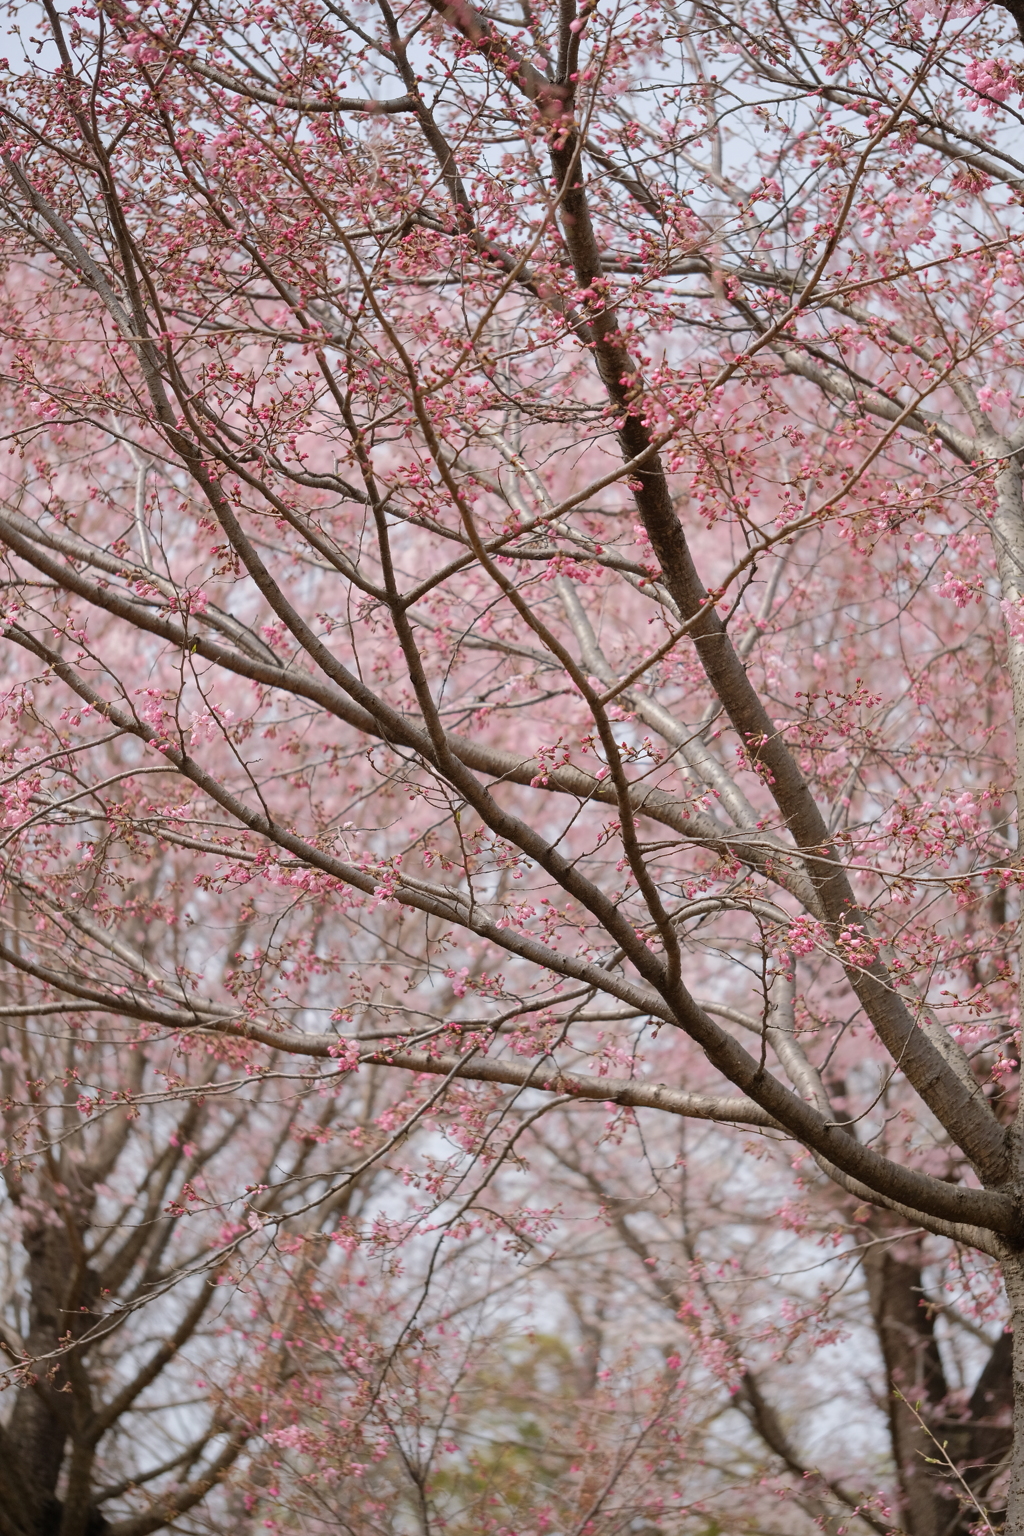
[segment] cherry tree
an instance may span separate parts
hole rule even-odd
[[[903,1508],[869,1518],[925,1536],[990,1509],[1024,1532],[1024,1327],[998,1338],[957,1442],[930,1322],[916,1293],[928,1265],[999,1266],[1011,1320],[1024,1312],[1018,1128],[1018,805],[1024,789],[1024,432],[1018,418],[1022,163],[1012,154],[1024,80],[1017,8],[975,4],[625,5],[235,5],[230,1],[57,7],[13,9],[3,116],[4,931],[7,1098],[17,1126],[6,1185],[24,1232],[35,1320],[9,1350],[23,1377],[13,1445],[49,1468],[12,1531],[96,1529],[95,1415],[73,1362],[125,1299],[100,1279],[96,1247],[161,1240],[108,1236],[153,1190],[113,1180],[147,1093],[157,1140],[178,1091],[175,1050],[234,1074],[215,1206],[241,1199],[262,1229],[264,1185],[282,1188],[272,1220],[290,1231],[354,1182],[391,1169],[418,1191],[415,1210],[381,1197],[381,1243],[415,1252],[430,1209],[451,1241],[485,1229],[536,1242],[552,1202],[518,1210],[504,1179],[528,1146],[551,1157],[602,1210],[609,1192],[589,1131],[549,1136],[545,1121],[665,1138],[688,1119],[717,1123],[770,1183],[780,1231],[824,1209],[862,1256],[889,1376]],[[286,1158],[242,1089],[287,1070],[324,1098],[315,1174]],[[193,1456],[197,1506],[240,1435],[215,1411]],[[1003,1424],[972,1440],[985,1395],[1016,1414],[1016,1458]],[[172,1158],[176,1220],[189,1206],[195,1150]],[[788,1464],[753,1385],[742,1389],[765,1444]],[[114,1529],[156,1529],[175,1509],[158,1499]],[[295,1410],[293,1450],[336,1455]],[[646,1435],[661,1423],[650,1376],[633,1420]],[[695,1298],[668,1276],[660,1296],[684,1319]],[[623,1261],[651,1238],[621,1216]],[[923,1442],[939,1447],[940,1474],[918,1475]]]

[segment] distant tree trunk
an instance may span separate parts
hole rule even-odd
[[[1013,1338],[1006,1333],[995,1343],[962,1417],[950,1412],[949,1389],[935,1332],[933,1312],[925,1296],[919,1239],[892,1248],[872,1247],[864,1253],[864,1267],[872,1313],[885,1366],[891,1438],[902,1504],[902,1521],[911,1536],[963,1536],[982,1519],[970,1496],[983,1506],[989,1485],[1001,1466],[1014,1436],[1010,1422],[1013,1397]],[[943,1461],[943,1449],[960,1472],[966,1486],[961,1486]],[[1004,1516],[1003,1509],[988,1510],[994,1524]]]
[[[66,1365],[57,1355],[62,1340],[81,1331],[82,1305],[88,1307],[88,1272],[75,1262],[68,1234],[51,1211],[30,1225],[23,1240],[28,1260],[29,1330],[25,1343],[33,1360],[39,1361],[34,1382],[19,1389],[7,1431],[0,1449],[3,1455],[0,1488],[5,1510],[0,1515],[0,1536],[100,1536],[108,1524],[86,1497],[58,1498],[58,1485],[79,1399],[70,1390]]]
[[[886,1372],[891,1440],[903,1507],[902,1517],[910,1536],[943,1536],[955,1523],[960,1501],[946,1495],[933,1467],[926,1461],[936,1450],[915,1414],[915,1409],[927,1423],[947,1397],[948,1389],[930,1311],[923,1304],[921,1263],[895,1254],[891,1249],[878,1246],[866,1250],[864,1265],[871,1308]]]
[[[1018,1262],[1004,1263],[1004,1278],[1010,1301],[1013,1326],[1012,1353],[1012,1440],[1010,1484],[1005,1529],[1006,1536],[1024,1536],[1024,1267]]]

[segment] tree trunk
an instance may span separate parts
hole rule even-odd
[[[1009,443],[993,439],[987,450],[993,459],[998,459],[996,511],[993,521],[993,539],[1003,600],[1012,604],[1019,618],[1024,602],[1024,501],[1020,457],[1009,453]],[[1003,1273],[1013,1322],[1013,1439],[1009,1495],[1005,1529],[1006,1536],[1024,1536],[1024,1255],[1010,1251],[1003,1262]],[[1017,860],[1021,853],[1021,839],[1024,828],[1024,644],[1017,624],[1006,620],[1007,662],[1013,707],[1016,754]],[[1018,1200],[1021,1188],[1021,1138],[1024,1095],[1019,1092],[1012,1169]],[[1020,923],[1019,937],[1022,948],[1018,987],[1024,978],[1024,922]]]
[[[1013,1326],[1013,1440],[1007,1513],[1005,1525],[1005,1536],[1024,1536],[1024,1256],[1015,1255],[1003,1264],[1004,1280],[1010,1303]]]
[[[91,1277],[86,1273],[86,1286],[76,1285],[76,1267],[65,1227],[43,1217],[26,1232],[24,1243],[28,1258],[30,1327],[26,1343],[32,1359],[38,1360],[35,1384],[19,1389],[7,1431],[0,1445],[4,1463],[0,1476],[0,1495],[5,1505],[5,1518],[0,1518],[0,1536],[98,1536],[107,1527],[103,1516],[89,1503],[88,1494],[65,1502],[57,1495],[68,1444],[74,1429],[76,1398],[58,1351],[66,1337],[80,1333],[84,1317],[79,1308],[90,1301]]]
[[[56,1536],[61,1523],[61,1508],[56,1493],[67,1438],[70,1398],[59,1389],[66,1384],[63,1370],[53,1357],[61,1337],[66,1333],[66,1293],[72,1268],[68,1242],[64,1229],[43,1217],[25,1234],[30,1292],[30,1328],[26,1343],[32,1357],[38,1361],[35,1384],[18,1392],[8,1431],[11,1477],[22,1488],[22,1500],[31,1521],[25,1536]]]
[[[964,1410],[949,1411],[948,1386],[923,1285],[920,1239],[910,1239],[893,1248],[870,1247],[863,1257],[872,1314],[885,1366],[892,1449],[898,1475],[903,1524],[909,1536],[965,1536],[980,1523],[982,1506],[994,1526],[1001,1524],[1005,1509],[987,1502],[988,1489],[1003,1466],[1013,1438],[1011,1423],[1013,1402],[1012,1337],[1006,1333],[996,1341]],[[959,1476],[943,1460],[946,1454]]]
[[[899,1250],[878,1246],[867,1249],[863,1260],[872,1314],[884,1362],[887,1381],[891,1444],[896,1465],[902,1508],[902,1522],[910,1536],[941,1536],[955,1524],[960,1502],[946,1495],[927,1460],[936,1451],[919,1419],[930,1420],[949,1392],[930,1314],[923,1304],[919,1241],[901,1244]]]

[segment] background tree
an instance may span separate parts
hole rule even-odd
[[[687,1243],[686,1203],[627,1212],[579,1133],[551,1142],[543,1118],[568,1100],[613,1105],[609,1136],[666,1136],[687,1118],[734,1126],[750,1178],[770,1171],[775,1228],[802,1227],[794,1198],[859,1249],[887,1372],[904,1529],[952,1530],[979,1497],[1024,1531],[1024,1431],[1007,1458],[1011,1366],[996,1310],[980,1338],[991,1358],[953,1400],[926,1283],[968,1251],[1001,1267],[1010,1316],[1021,1316],[1017,813],[1024,760],[1024,515],[1017,402],[1022,174],[1012,150],[1024,72],[1015,13],[993,5],[508,6],[120,4],[57,10],[11,14],[16,57],[4,98],[5,719],[3,878],[9,1027],[40,1046],[10,1046],[11,1200],[20,1207],[30,1307],[16,1357],[56,1361],[19,1396],[7,1430],[31,1491],[11,1495],[13,1530],[96,1528],[95,1417],[74,1363],[126,1299],[98,1278],[95,1243],[164,1275],[151,1170],[118,1216],[102,1204],[136,1108],[181,1049],[268,1084],[283,1062],[325,1102],[315,1172],[289,1153],[237,1085],[225,1128],[217,1206],[283,1189],[273,1222],[297,1223],[302,1200],[332,1226],[341,1190],[389,1168],[417,1191],[351,1237],[420,1255],[426,1292],[447,1247],[488,1226],[524,1244],[553,1214],[498,1199],[521,1146],[546,1150],[637,1259],[661,1215]],[[186,1467],[196,1489],[238,1453],[245,1417],[214,1410]],[[614,1445],[575,1520],[640,1519]],[[792,1476],[802,1477],[730,1344],[724,1309],[716,1348],[734,1360],[749,1420]],[[626,1418],[667,1457],[650,1360]],[[662,1311],[702,1306],[699,1256],[655,1287]],[[210,1303],[176,1259],[178,1322]],[[1018,1431],[1024,1424],[1024,1327],[1011,1374]],[[364,1080],[386,1083],[383,1101],[342,1111]],[[921,1471],[928,1426],[954,1464]],[[189,1208],[188,1151],[166,1176]],[[415,1334],[416,1305],[382,1358]],[[159,1500],[128,1521],[172,1518]],[[381,1413],[381,1376],[359,1414]]]

